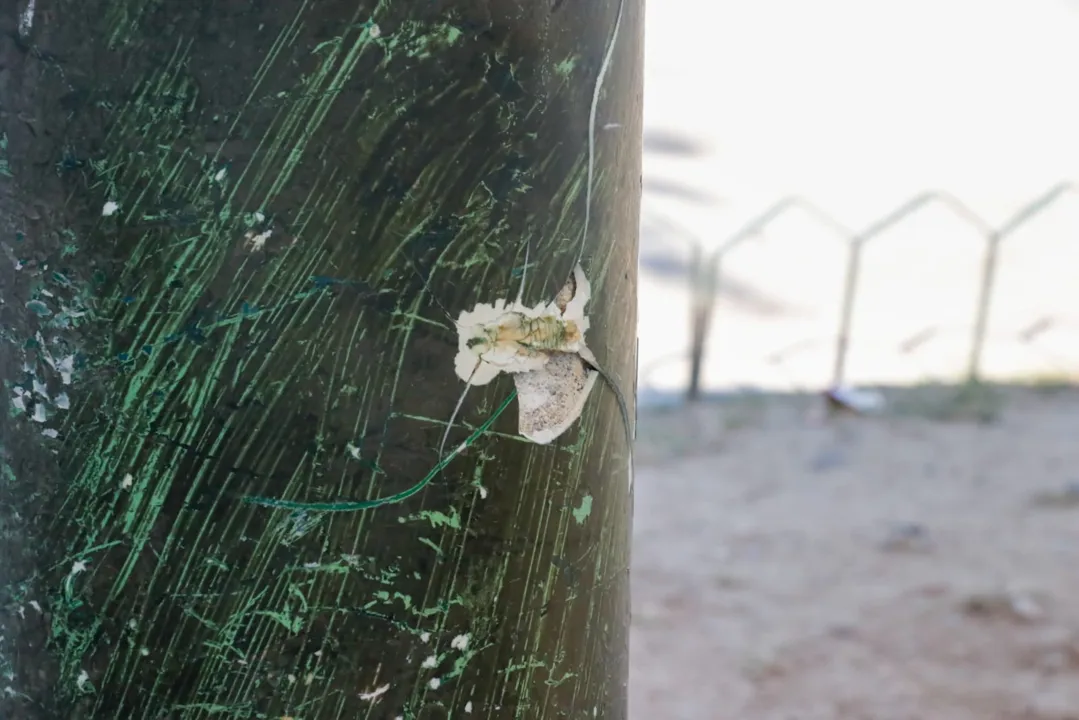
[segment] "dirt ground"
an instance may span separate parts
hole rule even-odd
[[[879,417],[825,417],[819,398],[758,396],[706,403],[691,409],[641,411],[635,510],[630,710],[632,720],[1079,720],[1079,391],[1058,388],[977,390],[930,388],[889,394],[889,412]]]

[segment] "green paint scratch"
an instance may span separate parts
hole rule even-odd
[[[439,556],[443,555],[442,549],[431,540],[425,537],[419,537],[418,542],[427,546],[434,550]]]
[[[308,503],[253,496],[244,497],[243,501],[249,504],[259,505],[272,508],[305,511],[332,512],[349,512],[376,508],[386,505],[398,503],[416,494],[429,484],[434,477],[464,450],[488,430],[516,397],[514,390],[486,421],[482,424],[460,445],[453,450],[443,459],[423,478],[413,486],[399,493],[383,498],[365,501],[325,502]],[[589,509],[592,498],[588,497]]]
[[[589,494],[583,498],[580,506],[572,511],[575,520],[578,525],[583,524],[590,514],[592,509],[593,497]]]
[[[564,77],[569,77],[576,66],[577,60],[576,56],[572,56],[555,65],[555,70],[558,74]]]

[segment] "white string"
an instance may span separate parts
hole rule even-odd
[[[585,209],[585,216],[579,249],[576,260],[575,265],[579,263],[583,255],[590,224],[595,162],[595,130],[598,106],[604,79],[610,64],[621,23],[624,8],[625,0],[620,0],[616,19],[609,43],[598,73],[592,97],[589,119],[588,140],[588,158]]]

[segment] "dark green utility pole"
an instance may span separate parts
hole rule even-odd
[[[526,305],[552,301],[579,261],[592,286],[587,344],[632,405],[635,387],[637,229],[640,179],[643,1],[534,0],[6,0],[0,6],[0,367],[5,407],[0,416],[0,717],[33,720],[221,720],[626,718],[630,505],[625,431],[615,394],[600,380],[578,420],[551,445],[537,445],[519,436],[514,380],[505,374],[469,391],[450,430],[441,470],[439,445],[465,385],[454,370],[459,312],[516,295],[524,274]],[[354,504],[397,495],[396,501],[363,510]]]

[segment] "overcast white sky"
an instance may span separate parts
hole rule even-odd
[[[1079,162],[1079,2],[1072,0],[731,0],[653,0],[647,4],[646,128],[684,131],[707,140],[713,154],[693,165],[707,165],[707,189],[728,201],[721,214],[731,223],[786,191],[806,192],[830,207],[870,217],[919,189],[937,185],[969,198],[989,215],[1007,215],[1008,203],[1018,203],[1059,179],[1072,176]],[[658,167],[655,158],[646,159],[646,172]],[[701,182],[698,168],[685,171]]]
[[[995,225],[1060,180],[1079,180],[1079,0],[648,0],[646,26],[645,145],[640,327],[642,369],[666,363],[654,382],[675,388],[684,382],[685,366],[668,360],[688,348],[688,293],[684,275],[663,271],[659,256],[682,253],[676,226],[705,246],[715,246],[787,193],[807,196],[857,230],[924,190],[949,190]],[[854,375],[880,379],[925,372],[894,351],[898,342],[930,324],[955,325],[948,353],[943,339],[920,354],[940,353],[939,367],[964,368],[984,244],[947,215],[930,213],[895,230],[890,241],[874,242],[864,261],[855,322]],[[762,357],[776,349],[836,332],[844,256],[839,245],[810,239],[819,228],[795,217],[724,260],[728,296],[717,318],[707,363],[708,384],[767,383]],[[1079,202],[1055,207],[1004,249],[991,323],[992,363],[1011,373],[1041,372],[1029,347],[1004,358],[1011,336],[1041,315],[1074,315],[1079,302]],[[659,152],[653,143],[658,134],[683,138],[705,148],[692,157]],[[1069,333],[1053,331],[1070,368],[1079,360],[1079,318]],[[728,293],[738,282],[785,311],[770,314]],[[814,373],[823,378],[831,364],[829,346],[822,346]],[[672,310],[687,320],[672,323]]]

